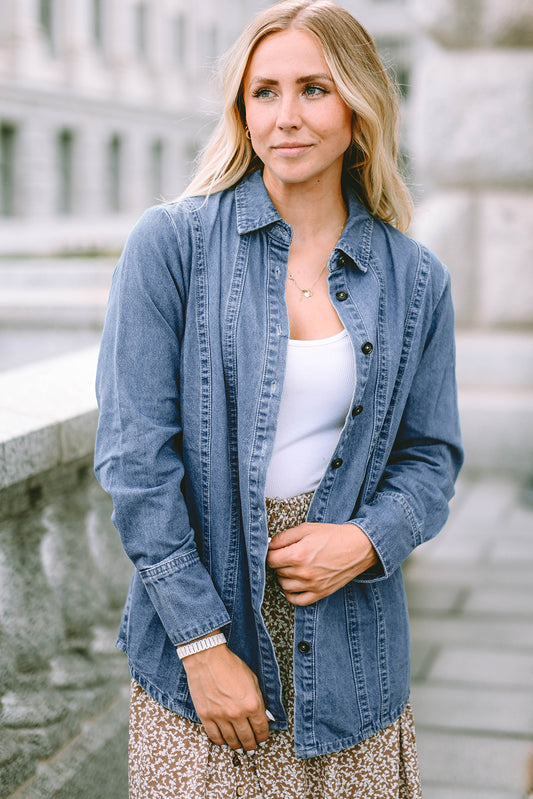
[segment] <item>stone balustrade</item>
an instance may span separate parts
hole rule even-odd
[[[127,698],[129,678],[126,659],[114,649],[114,638],[132,570],[110,521],[111,503],[93,477],[92,461],[97,415],[93,384],[97,350],[91,349],[0,375],[0,798],[35,799],[127,797]]]

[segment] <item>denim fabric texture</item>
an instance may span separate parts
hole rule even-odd
[[[135,569],[116,646],[127,652],[132,676],[150,695],[170,709],[198,721],[175,646],[222,627],[230,648],[256,672],[275,730],[287,725],[274,649],[262,618],[267,538],[264,488],[283,384],[289,328],[285,290],[291,230],[272,204],[258,171],[233,188],[205,198],[190,198],[148,209],[133,230],[114,273],[96,378],[100,416],[95,455],[95,474],[114,502],[113,520]],[[381,563],[314,605],[296,608],[294,650],[296,755],[308,757],[348,748],[393,722],[407,706],[410,684],[410,637],[401,564],[415,547],[436,535],[444,524],[462,456],[456,394],[453,318],[449,272],[429,250],[369,214],[347,187],[348,222],[328,262],[329,296],[352,341],[356,362],[356,382],[352,404],[335,451],[309,508],[308,521],[339,523],[352,521],[366,531]]]

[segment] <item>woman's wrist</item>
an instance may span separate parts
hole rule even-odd
[[[182,645],[177,646],[176,649],[178,656],[182,661],[185,658],[198,653],[226,643],[226,636],[219,630],[207,634]]]

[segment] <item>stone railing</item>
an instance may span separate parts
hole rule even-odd
[[[53,799],[127,798],[127,705],[128,671],[125,657],[113,649],[115,636],[131,570],[110,520],[111,502],[96,482],[91,469],[97,415],[93,386],[96,350],[87,350],[0,375],[0,797]]]

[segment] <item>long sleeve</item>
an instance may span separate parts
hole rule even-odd
[[[228,613],[199,557],[182,488],[184,469],[181,453],[181,422],[179,388],[180,360],[180,340],[183,335],[190,265],[185,260],[190,254],[187,242],[182,248],[176,226],[164,208],[154,208],[145,213],[131,234],[114,275],[102,341],[97,374],[97,393],[100,415],[95,454],[95,472],[102,486],[112,497],[114,506],[113,521],[121,537],[125,551],[134,564],[172,643],[177,644],[196,638],[228,623]]]
[[[370,501],[362,506],[352,521],[363,529],[373,544],[381,563],[357,578],[363,580],[384,579],[397,569],[415,547],[435,536],[443,526],[448,516],[448,504],[454,492],[454,483],[463,461],[463,455],[458,412],[455,369],[454,319],[449,277],[447,272],[442,293],[433,313],[429,330],[409,392],[392,450],[377,489]]]

